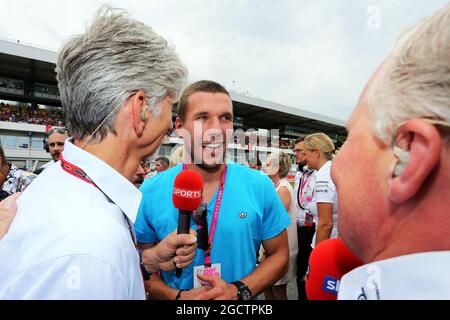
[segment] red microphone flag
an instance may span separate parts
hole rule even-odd
[[[173,193],[173,197],[172,197],[175,208],[185,211],[193,211],[197,210],[200,206],[202,198],[203,182],[201,175],[197,172],[192,170],[184,170],[176,176],[174,183]]]
[[[363,262],[351,253],[340,239],[329,239],[319,243],[314,249],[311,254],[309,262],[309,271],[307,276],[306,287],[307,296],[309,300],[336,300],[340,279],[347,273],[363,264]]]

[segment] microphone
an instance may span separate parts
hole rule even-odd
[[[190,170],[184,170],[175,177],[172,199],[175,208],[179,209],[179,217],[178,221],[177,234],[187,234],[189,233],[191,218],[193,211],[197,210],[200,206],[202,198],[203,185],[203,181],[201,176],[198,172]],[[176,268],[176,276],[181,278],[182,269]]]
[[[355,256],[348,250],[340,239],[329,239],[319,243],[312,252],[309,261],[309,269],[305,285],[308,300],[336,300],[339,287],[340,279],[347,273],[363,264],[363,262]]]

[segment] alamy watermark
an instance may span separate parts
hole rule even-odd
[[[216,129],[210,129],[204,130],[201,121],[194,122],[193,135],[187,129],[179,129],[179,136],[183,138],[184,151],[188,154],[184,156],[184,164],[199,164],[208,165],[223,164],[227,159],[231,159],[236,163],[244,165],[255,164],[259,161],[264,164],[271,153],[284,151],[280,148],[279,139],[279,129],[264,130],[263,132],[253,129],[249,129],[245,131],[241,129],[228,129],[224,130]],[[278,163],[276,158],[272,160],[272,166],[277,167]]]

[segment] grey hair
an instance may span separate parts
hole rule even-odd
[[[446,6],[405,33],[398,41],[392,54],[387,60],[379,78],[370,88],[368,94],[368,106],[372,124],[372,132],[387,144],[392,144],[397,130],[406,120],[423,118],[450,124],[450,3]]]
[[[66,113],[67,127],[75,138],[82,139],[92,134],[99,125],[98,133],[101,141],[109,132],[116,134],[115,123],[118,112],[127,99],[139,90],[143,91],[149,100],[148,105],[154,115],[158,116],[160,111],[157,105],[169,95],[173,96],[178,99],[187,82],[187,70],[180,60],[174,49],[168,45],[167,41],[144,24],[130,18],[124,10],[116,9],[103,5],[97,12],[93,22],[84,33],[73,37],[63,46],[59,53],[56,68],[57,78],[62,104]]]
[[[272,166],[279,169],[278,170],[277,175],[282,179],[288,176],[289,173],[292,165],[292,162],[289,155],[287,153],[281,152],[274,152],[276,153],[271,153],[268,158],[272,163]]]

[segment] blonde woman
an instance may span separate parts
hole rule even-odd
[[[183,145],[181,145],[173,149],[172,153],[170,157],[170,167],[173,167],[183,162]]]
[[[287,179],[287,177],[292,165],[290,158],[286,153],[273,153],[268,157],[267,162],[264,168],[265,173],[270,177],[274,184],[277,192],[283,204],[291,219],[291,223],[287,228],[290,256],[289,270],[276,284],[264,292],[266,300],[287,300],[287,295],[286,288],[288,282],[295,278],[296,270],[296,262],[298,251],[298,244],[296,224],[295,196],[293,188]]]
[[[338,236],[337,225],[337,219],[338,209],[336,188],[331,178],[330,170],[335,149],[333,141],[324,133],[316,133],[307,136],[304,140],[304,158],[307,163],[308,168],[316,170],[313,181],[312,199],[309,205],[309,211],[313,214],[317,229],[312,243],[313,247],[322,241],[331,238],[335,238]]]

